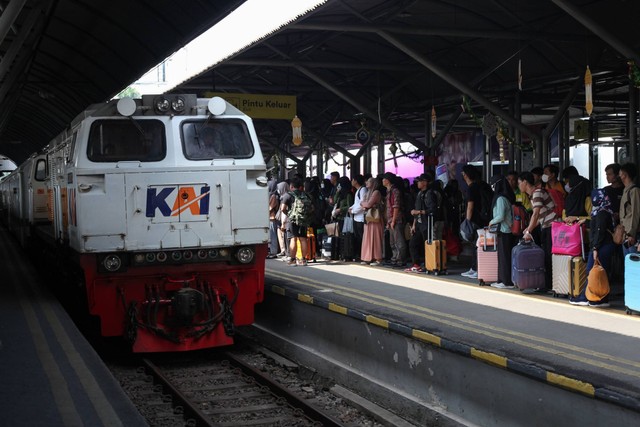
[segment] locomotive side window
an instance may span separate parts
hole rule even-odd
[[[46,160],[44,159],[40,159],[36,161],[35,172],[35,180],[40,181],[44,181],[46,178],[46,172],[47,174],[46,165]]]
[[[208,120],[210,121],[187,122],[183,123],[182,130],[182,138],[184,154],[187,159],[194,160],[206,160],[220,158],[249,158],[253,156],[254,152],[253,145],[248,130],[244,121],[238,120]]]
[[[166,142],[164,124],[158,120],[96,120],[91,127],[87,149],[87,157],[94,162],[105,162],[134,161],[149,162],[162,160],[166,154]]]

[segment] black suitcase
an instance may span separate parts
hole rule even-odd
[[[340,239],[341,244],[340,245],[340,258],[346,261],[353,261],[355,254],[355,237],[353,233],[347,232],[349,233],[343,233]]]

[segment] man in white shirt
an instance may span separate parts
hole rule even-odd
[[[355,190],[354,195],[354,204],[349,208],[348,212],[353,216],[354,224],[354,242],[355,246],[354,257],[356,261],[360,262],[361,247],[364,233],[365,215],[365,209],[361,207],[361,202],[365,197],[368,191],[365,185],[365,180],[363,175],[359,174],[352,177],[351,184]]]

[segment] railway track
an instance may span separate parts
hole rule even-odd
[[[247,361],[246,350],[242,357],[234,353],[217,351],[197,354],[159,355],[137,361],[136,366],[111,366],[112,371],[143,416],[154,426],[187,426],[191,427],[210,426],[331,426],[377,425],[373,422],[364,423],[351,417],[349,422],[341,422],[339,414],[329,405],[322,405],[321,400],[314,397],[314,387],[303,387],[304,392],[297,393],[274,380],[268,369],[254,367]]]

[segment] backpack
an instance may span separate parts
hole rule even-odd
[[[292,192],[288,193],[293,197],[293,202],[289,213],[288,214],[290,221],[298,226],[308,227],[312,222],[315,208],[314,207],[313,202],[307,193],[300,191],[302,192]]]
[[[529,225],[529,218],[528,214],[526,210],[522,204],[512,204],[512,213],[513,221],[511,229],[512,234],[518,237],[522,236],[525,228]]]
[[[443,197],[441,192],[435,189],[429,189],[426,193],[424,202],[427,214],[432,214],[434,221],[442,221],[445,219],[443,201]]]
[[[555,205],[554,211],[556,214],[557,218],[562,218],[562,213],[564,209],[564,197],[561,192],[557,190],[552,188],[547,188],[549,189],[545,189],[551,197]]]
[[[478,211],[482,224],[477,224],[481,226],[485,226],[489,223],[492,218],[493,214],[492,210],[493,196],[493,191],[489,185],[483,182],[480,185],[481,205]]]
[[[280,200],[279,196],[276,191],[270,194],[269,201],[269,210],[270,214],[275,215],[278,210],[279,210],[280,204]]]

